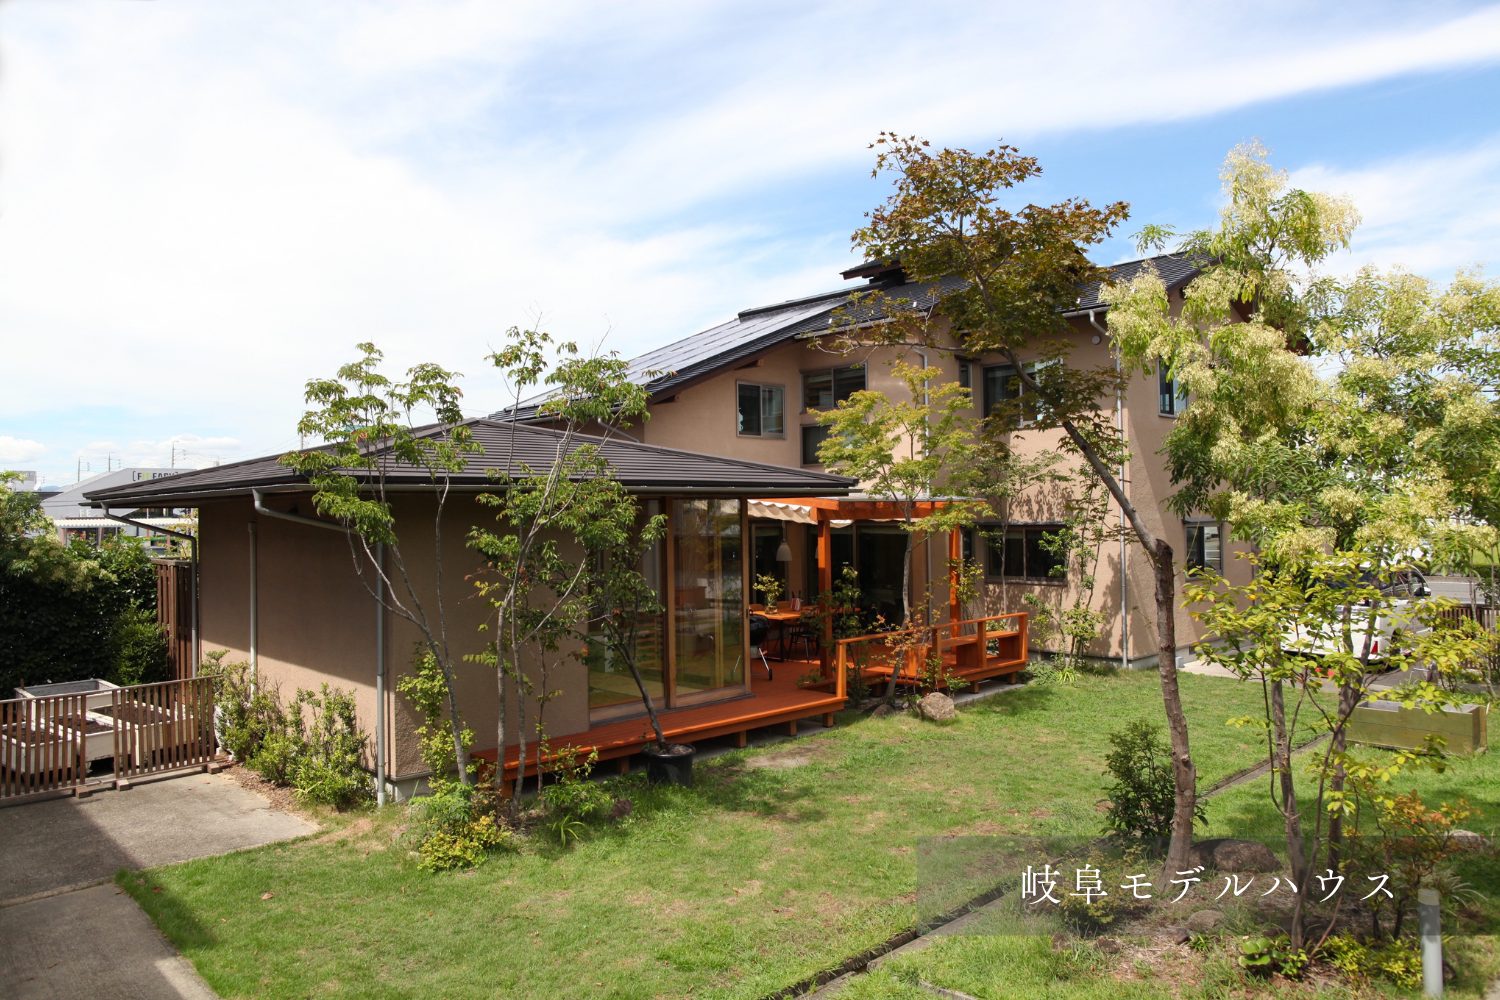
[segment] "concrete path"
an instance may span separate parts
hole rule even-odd
[[[132,899],[111,883],[51,896],[0,910],[0,992],[13,1000],[48,1000],[65,997],[213,1000],[216,996],[188,962],[176,952]]]
[[[118,869],[139,869],[224,853],[313,833],[316,825],[272,807],[265,798],[244,788],[226,774],[195,774],[139,784],[124,791],[102,791],[81,799],[65,798],[0,808],[0,996],[34,998],[94,996],[204,999],[214,995],[185,960],[178,956],[136,904],[111,883]]]

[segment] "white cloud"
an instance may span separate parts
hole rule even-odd
[[[19,438],[7,435],[0,435],[0,462],[14,463],[29,462],[44,455],[48,450],[45,444],[34,440]]]
[[[96,406],[132,415],[132,425],[79,433],[134,442],[119,451],[161,460],[164,429],[183,426],[249,454],[293,447],[304,379],[333,372],[359,340],[380,343],[396,365],[430,358],[468,372],[470,410],[489,410],[498,386],[479,360],[506,327],[540,314],[555,331],[585,341],[612,330],[610,344],[628,355],[704,326],[734,309],[825,287],[848,256],[846,236],[859,219],[766,191],[838,173],[856,186],[869,159],[864,144],[883,127],[955,142],[1185,118],[1321,88],[1500,59],[1500,6],[1450,17],[1431,11],[1309,13],[1299,5],[1238,8],[1185,3],[1148,17],[1118,5],[904,5],[760,3],[726,7],[692,4],[460,3],[343,5],[12,4],[3,9],[0,98],[0,318],[8,377],[0,417],[20,419]],[[796,240],[777,226],[776,213],[800,223]]]
[[[1473,147],[1397,156],[1349,169],[1314,163],[1291,172],[1290,181],[1299,188],[1351,197],[1363,219],[1349,251],[1338,256],[1333,266],[1351,270],[1361,265],[1393,266],[1439,278],[1451,275],[1455,270],[1493,262],[1497,247],[1496,233],[1500,231],[1500,136]]]

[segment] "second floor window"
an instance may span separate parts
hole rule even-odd
[[[1187,404],[1187,396],[1177,385],[1175,380],[1170,376],[1169,371],[1165,363],[1159,363],[1158,371],[1159,393],[1159,410],[1162,415],[1175,416],[1181,413]]]
[[[784,436],[784,387],[741,382],[737,386],[737,432],[744,436]]]
[[[801,428],[801,435],[802,465],[817,465],[822,464],[818,452],[823,441],[827,439],[831,430],[829,426],[818,424],[806,425]]]
[[[1060,581],[1065,578],[1066,568],[1061,555],[1046,543],[1062,528],[1059,524],[1015,526],[1005,529],[1002,534],[992,530],[986,533],[987,545],[986,573],[987,577],[1038,581],[1043,580]]]
[[[847,399],[855,392],[866,389],[866,375],[864,367],[855,365],[814,372],[804,372],[803,377],[803,405],[805,410],[831,410],[840,402]]]
[[[982,400],[985,416],[993,413],[998,406],[1011,400],[1021,401],[1018,425],[1024,427],[1036,422],[1038,414],[1038,402],[1034,396],[1030,396],[1016,368],[1010,365],[984,366],[983,373]],[[1035,373],[1042,364],[1050,364],[1055,362],[1028,362],[1023,365],[1028,374]]]
[[[1223,554],[1221,528],[1217,522],[1187,521],[1185,524],[1186,540],[1185,564],[1188,571],[1206,569],[1218,573],[1223,573]]]

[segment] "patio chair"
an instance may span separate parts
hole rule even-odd
[[[789,654],[800,643],[804,660],[811,660],[815,649],[821,646],[821,631],[816,615],[804,614],[797,624],[785,634],[783,655]]]

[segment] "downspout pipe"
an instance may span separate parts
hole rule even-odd
[[[1129,669],[1129,606],[1128,549],[1125,512],[1122,504],[1119,508],[1119,533],[1120,603],[1122,634],[1121,669]],[[1117,383],[1115,404],[1117,428],[1123,446],[1126,442],[1125,418],[1122,391]],[[1102,339],[1109,336],[1108,329],[1097,320],[1097,310],[1091,308],[1087,313],[1088,321]],[[1128,457],[1122,459],[1120,471],[1120,488],[1128,497]],[[1119,352],[1115,351],[1115,367],[1117,375],[1122,374],[1122,359]]]
[[[384,552],[384,544],[377,544],[375,551],[377,569],[375,589],[376,603],[375,638],[375,693],[376,697],[375,750],[377,803],[382,806],[386,804],[386,773],[385,769],[386,749],[385,663]],[[252,488],[254,510],[259,515],[336,532],[347,536],[350,530],[340,525],[319,519],[273,509],[265,505],[263,491]],[[252,590],[252,623],[254,620],[254,595]],[[254,565],[252,561],[252,582],[254,578]],[[255,526],[251,523],[252,538]]]
[[[113,521],[150,532],[162,534],[188,542],[190,554],[191,599],[190,604],[190,642],[191,654],[190,677],[196,677],[201,660],[201,652],[199,643],[198,552],[196,536],[190,533],[147,524],[122,515],[115,514],[106,506],[103,511],[105,517]]]

